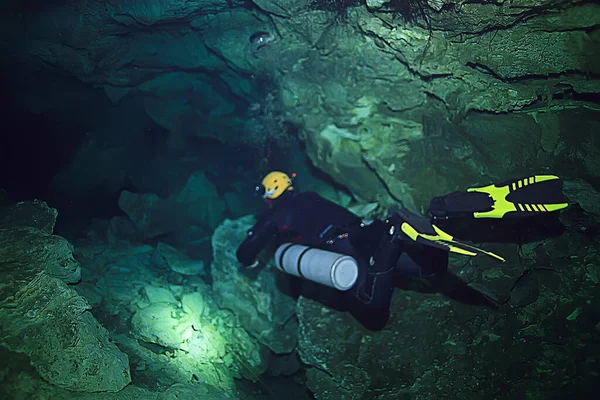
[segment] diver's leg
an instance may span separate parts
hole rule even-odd
[[[369,272],[366,277],[363,284],[358,290],[357,297],[360,302],[372,308],[388,308],[390,303],[394,287],[394,268],[392,267],[386,271],[378,272]]]
[[[447,271],[449,251],[429,247],[427,246],[411,245],[405,247],[405,251],[400,256],[395,267],[395,271],[399,276],[412,277],[431,277],[435,275],[443,274]]]
[[[360,302],[371,308],[388,308],[394,288],[394,274],[396,263],[402,251],[400,243],[394,233],[389,231],[384,234],[380,244],[379,249],[375,255],[370,261],[370,265],[367,274],[356,289],[356,296]]]
[[[370,225],[349,231],[349,239],[335,241],[327,250],[353,256],[358,261],[359,274],[358,278],[350,293],[364,306],[370,309],[388,309],[394,286],[394,273],[397,261],[401,253],[400,239],[394,230],[389,230],[392,226],[380,220],[376,220]],[[375,255],[369,259],[370,254]]]

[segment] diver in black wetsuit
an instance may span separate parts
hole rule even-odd
[[[277,245],[285,243],[299,243],[306,246],[354,257],[358,266],[356,278],[348,291],[362,304],[371,309],[388,309],[393,291],[394,275],[426,277],[441,273],[446,271],[449,252],[472,256],[483,254],[505,261],[499,256],[458,241],[425,218],[404,210],[390,211],[386,220],[376,220],[368,224],[347,209],[325,199],[313,192],[296,192],[292,180],[286,173],[275,171],[268,174],[256,188],[256,193],[266,200],[270,208],[260,216],[237,251],[237,259],[245,267],[252,268],[258,265],[257,256],[274,239]],[[467,211],[490,218],[501,218],[514,210],[519,211],[519,205],[497,195],[499,188],[492,185],[485,188],[476,188],[432,200],[432,219],[451,218],[455,209],[463,216]],[[564,203],[546,207],[546,212],[563,208],[568,205]],[[562,194],[553,197],[557,202],[566,200]],[[508,189],[513,182],[524,182],[520,180],[507,183]],[[482,192],[490,194],[482,197]]]
[[[396,268],[403,274],[420,276],[429,275],[445,269],[447,258],[447,251],[432,248],[431,262],[426,271],[406,256],[401,259],[401,248],[399,236],[395,234],[390,221],[376,220],[369,224],[362,222],[360,218],[345,208],[325,199],[314,192],[298,192],[294,190],[291,179],[286,173],[276,171],[268,174],[257,188],[258,193],[268,202],[270,208],[260,216],[237,252],[238,262],[247,267],[257,266],[257,255],[273,238],[280,244],[287,242],[300,243],[310,247],[325,249],[329,251],[352,256],[356,259],[358,266],[358,276],[356,282],[349,291],[361,303],[372,308],[387,308],[393,291],[393,273]]]

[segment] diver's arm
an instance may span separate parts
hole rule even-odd
[[[278,229],[277,225],[269,219],[260,221],[249,231],[246,238],[239,247],[236,254],[237,259],[243,266],[248,267],[254,264],[258,255],[267,244],[271,237],[277,233]]]

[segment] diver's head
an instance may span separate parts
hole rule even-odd
[[[284,172],[278,171],[272,171],[263,178],[260,185],[257,185],[255,189],[255,194],[270,202],[278,198],[286,192],[294,190],[292,178]],[[295,173],[291,175],[295,178]]]

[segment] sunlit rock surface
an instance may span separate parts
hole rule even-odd
[[[0,265],[3,297],[0,306],[0,319],[2,323],[2,345],[12,351],[25,354],[39,375],[52,384],[65,389],[84,392],[117,392],[131,382],[128,357],[117,348],[106,331],[91,314],[89,303],[68,285],[79,281],[81,274],[79,264],[73,257],[73,248],[64,238],[52,234],[57,212],[42,202],[37,201],[0,209]]]
[[[211,288],[197,275],[173,273],[164,262],[161,251],[150,246],[126,246],[107,248],[98,243],[94,246],[81,243],[77,251],[87,278],[76,288],[96,306],[96,311],[115,334],[115,341],[130,357],[134,370],[133,374],[138,383],[148,382],[152,389],[161,390],[177,383],[204,384],[218,388],[232,395],[236,393],[234,378],[245,378],[255,380],[267,367],[268,360],[264,349],[256,339],[250,337],[231,312],[219,309],[214,301]]]
[[[296,342],[297,321],[294,315],[294,300],[281,292],[276,285],[276,274],[268,268],[263,269],[254,278],[244,274],[235,254],[238,247],[255,221],[254,217],[248,216],[235,220],[225,220],[215,231],[213,237],[214,259],[211,267],[214,295],[220,307],[230,310],[235,314],[244,328],[259,341],[267,346],[276,353],[289,353],[294,349]]]
[[[161,242],[157,245],[156,249],[168,267],[168,268],[177,273],[184,275],[206,275],[204,263],[202,260],[193,260],[173,247]]]

